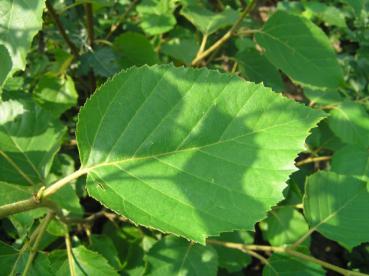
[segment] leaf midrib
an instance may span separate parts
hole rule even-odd
[[[184,149],[171,151],[152,155],[149,156],[135,157],[124,159],[107,162],[102,162],[89,166],[84,167],[83,165],[80,167],[88,172],[92,170],[100,167],[111,166],[115,165],[129,162],[134,161],[142,161],[162,157],[174,154],[199,150],[209,147],[237,140],[237,139],[262,132],[268,130],[286,125],[287,125],[299,120],[295,119],[290,121],[264,128],[253,131],[246,134],[240,135],[227,139],[226,139],[205,145],[201,146],[188,148]]]

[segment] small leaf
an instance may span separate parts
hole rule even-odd
[[[10,183],[22,185],[30,185],[45,184],[45,180],[48,173],[55,154],[59,149],[63,135],[65,134],[65,129],[59,121],[55,119],[47,112],[32,102],[28,101],[14,101],[12,100],[0,103],[0,180]]]
[[[143,35],[139,33],[127,32],[117,37],[114,41],[114,48],[118,56],[120,56],[120,63],[125,69],[134,65],[144,65],[146,64],[151,65],[159,62],[159,59],[153,47],[148,39]]]
[[[335,152],[332,158],[332,171],[333,171],[339,174],[347,175],[355,177],[363,181],[369,181],[369,154],[368,149],[360,147],[353,145],[348,145]]]
[[[270,211],[267,219],[263,223],[265,229],[263,232],[264,237],[271,245],[276,246],[289,245],[294,243],[306,233],[309,229],[307,222],[302,214],[292,207],[286,206],[281,206]]]
[[[260,32],[256,33],[256,40],[265,50],[265,57],[275,66],[285,72],[290,78],[299,83],[320,87],[337,87],[343,79],[342,73],[329,40],[322,30],[308,20],[302,17],[282,11],[276,11],[269,19]]]
[[[310,176],[307,181],[304,202],[304,213],[310,226],[321,233],[328,238],[332,239],[350,249],[355,246],[359,245],[360,243],[369,241],[369,224],[367,211],[369,208],[369,189],[368,184],[350,176],[339,175],[332,172],[325,172],[321,171]]]
[[[220,29],[232,25],[239,17],[239,12],[227,6],[223,11],[215,13],[207,9],[197,1],[188,1],[188,3],[185,3],[181,11],[181,15],[182,15],[192,23],[198,30],[204,34],[210,35]]]
[[[218,260],[216,251],[213,248],[191,243],[185,240],[171,236],[167,236],[155,244],[150,250],[146,257],[146,259],[149,265],[146,275],[154,276],[171,275],[192,275],[215,276],[217,271]]]
[[[0,44],[3,44],[7,49],[10,55],[12,62],[12,67],[11,74],[18,70],[24,70],[26,65],[26,57],[31,45],[32,39],[41,28],[42,26],[42,13],[46,3],[42,0],[27,1],[23,0],[2,0],[0,3]],[[1,59],[2,63],[1,67],[4,66],[2,57]]]
[[[72,249],[73,253],[74,266],[76,274],[76,276],[82,276],[89,275],[93,276],[97,275],[102,276],[112,276],[119,275],[108,263],[106,259],[99,254],[95,252],[87,249],[82,245]],[[66,250],[54,250],[50,255],[50,259],[54,275],[59,276],[70,275],[68,260]]]
[[[175,1],[171,0],[143,0],[137,7],[137,11],[141,18],[141,22],[140,25],[144,32],[150,35],[156,35],[164,33],[170,31],[176,24],[176,19],[173,14],[175,7]]]
[[[219,267],[225,268],[228,272],[232,273],[240,271],[245,267],[251,262],[251,257],[243,252],[233,249],[228,248],[221,246],[215,245],[213,246],[216,251],[218,255],[218,259]],[[229,232],[223,233],[218,237],[212,237],[212,239],[221,241],[225,242],[229,242],[247,244],[253,244],[253,236],[249,232],[243,231],[235,231],[233,232]]]
[[[113,242],[108,236],[104,235],[92,235],[91,238],[91,242],[90,249],[97,252],[107,259],[110,265],[114,267],[116,270],[120,270],[121,266],[122,266],[119,259],[118,254],[116,247]]]
[[[244,81],[235,76],[205,69],[177,68],[170,66],[137,67],[120,73],[98,90],[80,112],[77,130],[77,138],[82,167],[88,171],[87,188],[90,194],[109,208],[140,224],[179,235],[204,243],[207,236],[237,229],[251,230],[256,222],[264,218],[265,212],[283,198],[282,194],[288,175],[295,170],[293,160],[302,149],[307,132],[322,118],[323,113],[315,111],[275,94],[265,87]]]
[[[246,48],[246,49],[238,53],[236,57],[239,63],[241,74],[245,76],[249,80],[255,82],[263,82],[267,86],[271,88],[276,91],[284,91],[284,86],[281,75],[278,71],[264,56],[260,55],[258,51],[254,49],[250,48]]]
[[[344,142],[349,144],[358,145],[365,147],[369,147],[369,115],[364,106],[360,104],[347,100],[342,103],[342,104],[331,111],[328,119],[328,123],[332,131]]]
[[[76,105],[78,96],[74,83],[73,79],[69,76],[61,77],[63,78],[54,77],[50,75],[44,75],[40,80],[34,89],[33,96],[37,103],[46,110],[54,114],[58,117],[67,110],[72,107]]]
[[[308,276],[321,276],[327,273],[318,265],[314,263],[310,262],[303,261],[303,260],[286,255],[283,255],[274,253],[270,258],[268,258],[269,265],[264,266],[263,272],[263,276],[276,276],[274,275],[283,276],[291,275]]]

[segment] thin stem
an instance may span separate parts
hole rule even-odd
[[[55,213],[51,211],[46,216],[42,221],[40,224],[40,227],[36,238],[30,252],[26,265],[22,274],[22,276],[26,276],[28,273],[31,267],[33,261],[38,251],[38,248],[44,234],[49,223],[53,218],[55,215]]]
[[[86,18],[86,25],[88,37],[88,43],[91,48],[94,48],[94,36],[95,38],[94,29],[93,17],[92,4],[90,3],[85,3],[84,6]]]
[[[245,252],[244,250],[273,252],[277,253],[288,254],[303,260],[315,263],[323,267],[344,275],[349,276],[347,275],[356,276],[367,276],[369,275],[364,273],[353,271],[347,270],[343,268],[337,266],[318,259],[314,257],[304,254],[294,250],[289,247],[278,247],[262,245],[250,245],[238,243],[226,242],[221,241],[217,240],[207,240],[207,243],[210,244],[218,245],[229,248],[239,250]]]
[[[117,22],[111,26],[111,28],[108,34],[105,39],[108,40],[119,27],[120,27],[127,17],[132,10],[139,1],[140,0],[132,0],[130,4],[126,10],[123,14],[124,15],[120,16]]]
[[[331,156],[321,156],[317,157],[310,157],[298,162],[296,162],[295,166],[301,166],[306,164],[318,162],[323,161],[327,161],[331,159]]]
[[[0,218],[5,217],[10,215],[44,206],[48,207],[47,201],[43,203],[43,199],[44,199],[50,196],[56,192],[70,182],[75,179],[87,173],[89,171],[86,169],[79,169],[73,173],[57,181],[53,184],[44,190],[40,198],[34,196],[28,199],[8,204],[0,206]]]
[[[70,238],[68,230],[65,236],[65,240],[67,252],[68,260],[69,267],[70,273],[71,276],[76,276],[75,266],[74,261],[72,247]]]
[[[204,34],[202,38],[202,39],[199,50],[198,51],[196,55],[196,57],[200,55],[205,49],[208,37],[208,34]]]
[[[52,3],[50,3],[50,0],[46,0],[46,6],[48,10],[50,15],[55,23],[57,28],[65,41],[69,47],[72,53],[75,58],[78,58],[79,54],[78,48],[76,46],[69,37],[58,15],[54,9]]]
[[[244,18],[251,12],[255,5],[256,1],[257,0],[251,0],[244,10],[241,14],[241,15],[238,19],[232,26],[222,37],[206,50],[201,53],[200,52],[192,62],[193,67],[194,66],[214,51],[219,48],[226,42],[236,33],[240,26]]]

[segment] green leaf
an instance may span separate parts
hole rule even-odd
[[[18,70],[25,70],[27,52],[29,51],[31,44],[33,38],[42,27],[42,15],[45,4],[43,0],[25,1],[27,0],[4,0],[0,2],[0,44],[3,44],[7,49],[10,55],[12,63],[12,67],[11,74]]]
[[[264,48],[266,58],[275,66],[283,71],[292,79],[298,83],[320,87],[337,87],[343,79],[342,72],[339,66],[333,50],[327,37],[321,29],[308,20],[300,16],[281,11],[277,11],[269,19],[260,32],[256,33],[256,41]]]
[[[263,82],[267,86],[271,88],[276,91],[284,91],[284,86],[281,75],[275,67],[263,56],[255,49],[250,48],[246,48],[246,49],[238,53],[236,57],[239,63],[241,74],[251,81],[256,82]]]
[[[171,236],[167,236],[155,244],[147,254],[146,259],[149,265],[146,275],[154,276],[155,275],[159,276],[166,275],[198,275],[211,276],[216,275],[218,262],[217,261],[217,253],[213,248],[191,243],[185,240]]]
[[[346,145],[331,131],[331,130],[328,125],[327,120],[328,119],[326,119],[319,123],[318,127],[313,129],[311,135],[307,138],[306,142],[309,146],[309,148],[316,149],[320,148],[325,149],[329,149],[333,151],[339,150],[341,148]]]
[[[251,257],[243,252],[233,249],[228,248],[221,246],[214,245],[213,247],[217,251],[219,267],[225,268],[229,273],[237,272],[241,270],[248,265],[251,261]],[[249,232],[243,231],[235,231],[233,232],[229,232],[223,233],[218,237],[212,237],[212,239],[221,241],[225,242],[229,242],[247,244],[253,244],[253,236]]]
[[[6,47],[2,45],[0,45],[0,59],[2,63],[1,67],[0,68],[0,87],[2,86],[3,82],[7,79],[8,75],[11,70],[12,66],[12,61],[8,51]],[[0,91],[0,96],[1,94],[1,89]]]
[[[341,10],[337,8],[334,6],[329,6],[323,3],[321,3],[316,1],[313,1],[304,3],[304,4],[306,11],[307,12],[311,13],[330,26],[336,26],[342,28],[347,28],[347,26],[345,20],[345,13]],[[330,5],[334,5],[333,3]]]
[[[205,34],[209,35],[221,29],[232,25],[240,17],[239,12],[227,6],[222,12],[213,12],[207,9],[197,1],[188,1],[188,3],[182,8],[180,13],[187,19],[201,32]]]
[[[76,105],[78,96],[74,83],[73,79],[69,76],[67,76],[60,78],[49,75],[44,75],[40,80],[34,89],[33,96],[37,103],[46,110],[54,114],[58,117],[67,110],[72,107]]]
[[[268,217],[263,223],[263,228],[265,228],[263,232],[264,237],[271,245],[275,246],[279,246],[292,244],[304,235],[309,229],[307,222],[302,214],[292,207],[286,206],[282,206],[272,210],[268,215]]]
[[[19,257],[19,251],[11,246],[0,241],[0,257],[1,275],[20,275],[24,270],[29,254],[28,252]],[[46,254],[39,252],[33,262],[29,271],[27,275],[34,276],[40,275],[51,276],[51,268],[49,260]],[[12,271],[15,274],[11,274]]]
[[[349,176],[339,175],[332,172],[325,172],[321,171],[310,176],[307,181],[304,202],[304,212],[310,227],[318,231],[328,238],[332,239],[350,249],[360,243],[369,241],[369,224],[367,211],[369,208],[369,184]]]
[[[312,89],[308,87],[304,88],[304,94],[312,103],[316,103],[320,105],[334,105],[340,103],[343,99],[337,91],[336,89],[321,90],[319,89]]]
[[[281,200],[286,179],[295,169],[293,161],[298,152],[302,151],[305,138],[308,132],[324,115],[285,98],[260,85],[246,82],[235,76],[205,69],[177,68],[170,66],[144,66],[119,73],[96,92],[81,110],[77,127],[77,138],[82,168],[88,171],[87,188],[90,195],[108,207],[139,224],[180,235],[204,244],[206,236],[217,235],[222,232],[240,229],[251,230],[256,222],[263,219],[267,210]]]
[[[163,53],[175,59],[184,63],[185,64],[190,65],[192,61],[195,57],[197,53],[200,46],[196,38],[195,34],[191,31],[185,28],[177,26],[173,31],[171,31],[169,35],[174,38],[164,42],[160,48],[161,53]]]
[[[73,253],[74,266],[76,274],[76,276],[83,276],[87,275],[92,276],[112,276],[119,275],[114,268],[109,265],[106,259],[99,254],[95,252],[88,249],[81,245],[72,249]],[[49,257],[51,262],[54,275],[59,276],[70,275],[70,271],[68,261],[66,250],[53,250]]]
[[[24,185],[30,185],[45,184],[45,179],[48,174],[53,159],[61,144],[62,138],[66,130],[59,121],[52,118],[49,113],[30,101],[11,101],[13,100],[0,103],[0,180],[15,184]]]
[[[321,276],[327,273],[318,265],[314,263],[310,262],[303,261],[303,260],[286,255],[283,255],[274,253],[270,258],[268,258],[269,265],[266,265],[263,270],[263,276],[276,276],[274,275],[283,276],[291,275],[308,276]]]
[[[156,35],[164,33],[170,31],[176,24],[176,19],[173,14],[175,7],[175,1],[171,0],[143,0],[137,7],[137,11],[141,18],[141,22],[140,25],[144,32],[150,35]]]
[[[120,270],[121,266],[121,264],[118,256],[118,252],[111,238],[105,235],[92,235],[91,238],[91,242],[90,249],[97,252],[107,259],[110,265],[114,267],[116,270]]]
[[[332,171],[337,172],[335,173],[342,174],[352,176],[364,181],[369,181],[369,154],[368,149],[360,147],[353,145],[347,145],[334,153],[332,160],[331,167],[332,165]]]
[[[159,62],[159,59],[153,47],[148,39],[143,35],[139,33],[127,32],[117,37],[114,41],[114,48],[117,53],[120,57],[120,63],[125,69],[134,65],[143,65],[145,64],[152,65]]]
[[[350,144],[357,145],[365,147],[369,147],[369,117],[368,113],[363,105],[347,100],[342,103],[342,104],[331,111],[328,119],[328,123],[332,131],[344,142]]]

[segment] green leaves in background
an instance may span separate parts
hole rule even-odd
[[[47,75],[42,77],[34,89],[33,96],[36,102],[42,107],[46,110],[58,117],[67,110],[72,107],[76,105],[78,96],[74,83],[73,79],[69,76],[62,77],[58,77]]]
[[[328,123],[332,131],[344,142],[350,144],[357,145],[368,148],[369,146],[369,118],[368,113],[363,105],[346,100],[332,110],[328,119]]]
[[[150,42],[145,36],[139,33],[127,32],[115,38],[113,47],[119,57],[120,57],[119,62],[125,69],[134,65],[139,66],[147,64],[148,65],[152,65],[159,62],[158,56]]]
[[[181,10],[181,14],[193,24],[198,30],[204,34],[209,35],[217,31],[222,28],[232,25],[239,17],[239,12],[227,6],[222,12],[213,12],[207,9],[203,5],[199,4],[202,2],[191,0],[186,1],[182,1],[184,6]]]
[[[27,260],[30,253],[23,254],[22,256],[19,255],[19,251],[12,247],[0,241],[0,261],[1,271],[2,275],[20,275],[23,271],[26,265]],[[43,275],[48,276],[52,275],[51,271],[51,267],[50,263],[46,254],[40,252],[36,257],[32,264],[30,269],[27,275],[34,276]]]
[[[143,0],[137,7],[137,11],[141,19],[140,27],[143,29],[146,34],[151,35],[156,35],[164,33],[170,31],[176,24],[176,19],[173,14],[175,7],[175,0]]]
[[[282,11],[276,11],[269,19],[261,31],[257,32],[255,36],[257,41],[265,51],[266,58],[275,66],[283,71],[292,79],[298,83],[320,87],[337,87],[341,82],[343,78],[342,72],[339,66],[333,50],[327,37],[321,29],[308,20],[302,17]]]
[[[148,267],[146,275],[154,276],[171,275],[198,275],[211,276],[216,275],[218,262],[217,258],[217,254],[212,247],[206,247],[198,244],[190,243],[186,240],[171,236],[167,236],[155,244],[150,250],[146,257],[146,261],[148,262]]]
[[[31,45],[32,39],[42,27],[42,15],[45,4],[44,5],[44,0],[36,0],[32,1],[22,0],[4,0],[0,2],[0,44],[6,47],[11,58],[12,64],[11,74],[18,70],[24,70],[26,63],[26,57]],[[1,58],[1,67],[3,67],[3,58]]]
[[[8,75],[12,68],[12,61],[8,51],[6,47],[0,44],[0,59],[2,63],[1,67],[0,68],[0,88],[5,80],[6,80]],[[1,89],[0,91],[0,96],[1,94]]]
[[[311,228],[315,229],[328,238],[335,240],[349,249],[369,240],[369,224],[367,211],[369,208],[369,184],[349,176],[339,175],[332,172],[325,172],[321,171],[310,176],[307,181],[304,202],[304,213]]]
[[[139,224],[180,235],[201,243],[209,236],[236,229],[252,230],[255,223],[263,218],[266,211],[283,198],[282,193],[288,175],[295,170],[293,160],[303,148],[303,144],[308,132],[324,115],[275,94],[262,86],[246,82],[234,76],[204,69],[178,68],[171,66],[145,66],[120,73],[98,90],[81,110],[77,127],[77,137],[82,167],[88,171],[87,186],[89,193],[103,204]]]
[[[25,186],[32,185],[35,189],[37,184],[44,184],[47,175],[50,169],[54,156],[60,147],[62,138],[65,133],[65,129],[59,121],[52,118],[49,113],[45,111],[31,101],[14,101],[0,102],[0,180],[13,184],[17,184]]]

